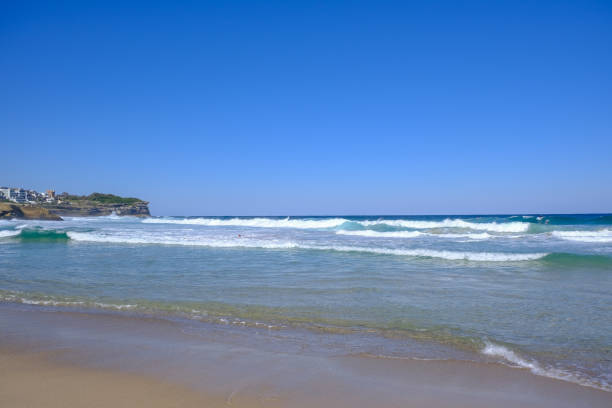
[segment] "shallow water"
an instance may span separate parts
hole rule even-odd
[[[70,218],[62,222],[0,221],[0,296],[4,301],[34,304],[49,308],[62,307],[108,309],[128,313],[142,313],[238,327],[275,330],[321,352],[343,354],[371,354],[376,356],[493,360],[530,369],[535,373],[612,391],[612,215],[526,216],[446,217],[298,217],[238,218],[171,217],[143,219],[122,217]],[[195,324],[191,330],[203,330]]]

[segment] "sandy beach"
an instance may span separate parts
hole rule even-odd
[[[519,406],[542,407],[608,407],[612,401],[611,393],[534,375],[525,370],[498,365],[450,361],[426,361],[349,356],[331,357],[307,353],[285,353],[263,350],[247,339],[266,334],[249,332],[247,337],[241,337],[230,331],[225,332],[228,341],[221,340],[215,327],[210,327],[210,335],[193,335],[186,332],[179,323],[150,318],[110,314],[40,310],[19,305],[3,304],[0,308],[0,365],[0,405],[15,407],[127,407],[140,406],[163,407],[229,406],[246,407],[298,407],[321,406],[348,407],[512,407]]]
[[[45,353],[36,353],[10,352],[5,349],[0,352],[0,360],[2,368],[0,376],[0,405],[7,407],[93,407],[198,407],[207,406],[211,407],[224,406],[225,401],[201,394],[185,387],[158,380],[148,376],[128,374],[115,371],[88,369],[72,365],[63,364],[53,361],[52,355]]]

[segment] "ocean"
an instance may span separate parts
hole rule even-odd
[[[535,374],[612,392],[612,215],[519,215],[449,216],[209,217],[123,217],[67,218],[63,221],[0,221],[0,302],[51,311],[77,310],[85,313],[122,314],[179,321],[184,332],[226,331],[248,337],[250,330],[269,333],[260,347],[332,355],[353,355],[379,359],[460,360],[497,363],[525,369]]]

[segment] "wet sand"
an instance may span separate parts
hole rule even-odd
[[[50,354],[14,352],[3,350],[0,355],[0,406],[17,408],[24,407],[93,407],[219,407],[226,406],[222,398],[216,398],[210,395],[206,396],[186,387],[159,380],[149,376],[129,374],[110,370],[95,370],[56,362]]]
[[[0,406],[21,407],[133,407],[137,406],[164,407],[302,407],[323,406],[346,407],[530,407],[612,407],[612,393],[535,375],[525,370],[490,364],[450,361],[393,360],[360,356],[324,355],[303,351],[278,351],[257,347],[258,341],[276,334],[209,327],[195,335],[178,322],[114,314],[50,311],[42,308],[0,304]]]

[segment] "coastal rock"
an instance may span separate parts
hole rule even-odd
[[[107,216],[113,214],[121,216],[127,216],[146,217],[150,216],[148,202],[142,201],[130,204],[114,203],[102,203],[86,200],[81,200],[77,201],[72,201],[55,204],[44,204],[44,208],[48,210],[51,214],[55,214],[59,216],[80,216],[84,217],[93,216]]]
[[[12,218],[20,219],[43,220],[49,220],[60,221],[63,219],[56,214],[52,214],[45,208],[35,205],[25,205],[1,202],[0,205],[0,219],[14,219]]]

